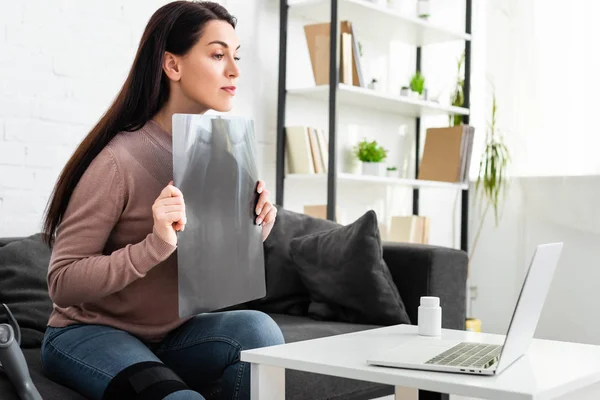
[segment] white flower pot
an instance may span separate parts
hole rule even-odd
[[[428,18],[430,14],[430,4],[429,0],[419,0],[418,3],[417,12],[417,16],[420,17]]]
[[[371,82],[368,84],[368,88],[375,91],[379,91],[380,89],[380,83],[378,82]]]
[[[362,162],[362,172],[364,175],[381,176],[385,176],[385,165],[381,162]]]
[[[386,176],[389,178],[398,178],[399,176],[399,170],[395,170],[389,171],[391,170],[386,170]]]

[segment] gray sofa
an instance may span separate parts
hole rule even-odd
[[[40,355],[40,343],[52,303],[47,296],[45,276],[49,254],[39,242],[39,234],[28,238],[0,238],[0,302],[8,303],[23,329],[23,352],[28,362],[33,380],[45,400],[83,399],[78,394],[47,379],[41,372]],[[267,297],[235,307],[257,309],[266,312],[280,325],[287,343],[375,328],[381,325],[313,319],[307,313],[307,305],[310,301],[310,295],[302,289],[298,281],[286,287],[285,279],[292,280],[289,269],[286,275],[276,271],[290,259],[284,259],[289,251],[289,240],[300,235],[316,231],[322,231],[336,227],[331,221],[315,220],[308,217],[280,210],[277,223],[270,238],[265,242],[265,261],[267,272]],[[433,246],[392,243],[382,243],[383,257],[401,296],[411,323],[416,324],[419,299],[423,295],[439,296],[443,307],[443,328],[464,329],[467,257],[463,251]],[[342,399],[354,400],[378,398],[393,393],[393,387],[365,382],[296,371],[286,371],[286,400],[306,400]],[[0,371],[0,398],[4,400],[19,400],[5,374]],[[422,392],[420,398],[442,398],[440,394]],[[6,252],[11,246],[21,246],[19,251]]]

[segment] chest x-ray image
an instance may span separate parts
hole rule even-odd
[[[204,312],[208,312],[264,297],[266,292],[262,235],[262,228],[255,223],[256,215],[254,211],[259,196],[256,192],[258,178],[253,121],[244,118],[193,114],[174,114],[173,119],[173,168],[174,184],[182,191],[186,207],[187,222],[184,231],[178,233],[178,266],[179,316],[185,317]]]

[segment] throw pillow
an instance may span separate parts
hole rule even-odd
[[[269,313],[277,313],[293,315],[306,315],[310,300],[308,290],[303,284],[290,254],[290,243],[293,238],[313,233],[330,230],[340,226],[340,225],[332,221],[317,218],[287,210],[280,206],[276,206],[278,210],[276,221],[270,234],[264,243],[266,291],[266,297],[244,304],[249,308]]]
[[[315,233],[296,238],[291,241],[291,254],[304,284],[310,293],[311,301],[308,314],[315,319],[332,320],[356,323],[381,325],[410,324],[404,304],[383,257],[383,251],[375,212],[369,211],[352,224],[324,232]]]
[[[47,274],[51,251],[41,240],[41,234],[37,234],[17,241],[11,242],[0,248],[0,303],[6,303],[20,325],[22,336],[22,348],[40,347],[41,343],[52,308],[52,302],[49,298],[47,284]],[[2,310],[0,314],[0,323],[4,323],[9,320]]]

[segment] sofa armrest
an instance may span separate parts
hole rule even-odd
[[[383,242],[383,256],[395,282],[404,303],[411,322],[416,325],[421,296],[439,296],[442,309],[442,328],[465,330],[466,313],[466,286],[468,262],[468,257],[465,251],[438,246],[390,242]]]

